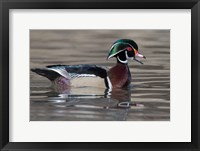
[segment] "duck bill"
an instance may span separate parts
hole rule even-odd
[[[135,58],[137,57],[146,59],[146,57],[144,55],[140,54],[137,52],[135,56],[137,56],[132,59],[141,64],[143,64],[143,62]]]
[[[146,59],[147,58],[143,55],[138,53],[136,56],[142,58]]]
[[[142,64],[144,63],[139,60],[135,58],[133,58],[133,60],[141,64]]]

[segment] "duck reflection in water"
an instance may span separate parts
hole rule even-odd
[[[62,101],[65,105],[66,106],[91,106],[106,108],[128,108],[132,106],[136,106],[141,105],[131,101],[131,89],[129,88],[113,89],[111,92],[107,89],[100,89],[89,87],[71,88],[70,90],[69,86],[67,89],[59,89],[62,87],[56,87],[55,90],[55,97],[57,97],[57,101],[60,102]],[[49,93],[52,94],[52,93],[53,92]]]

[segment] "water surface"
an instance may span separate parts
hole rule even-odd
[[[132,39],[138,44],[140,53],[144,54],[147,58],[146,60],[142,60],[144,64],[142,65],[133,61],[129,61],[129,65],[132,77],[131,87],[128,89],[118,89],[113,91],[108,95],[105,89],[87,87],[73,88],[70,93],[64,93],[58,92],[52,87],[51,82],[47,79],[34,73],[30,72],[30,120],[33,121],[166,121],[170,120],[170,30],[30,30],[30,68],[42,68],[48,65],[59,64],[69,65],[86,64],[94,64],[108,67],[112,67],[116,62],[115,58],[106,60],[109,49],[114,41],[123,38]]]

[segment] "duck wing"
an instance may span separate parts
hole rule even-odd
[[[47,66],[47,69],[54,71],[67,78],[74,79],[74,78],[85,77],[93,77],[97,76],[102,78],[106,78],[107,76],[107,70],[106,68],[101,66],[93,65],[81,64],[83,65],[53,65]]]
[[[69,79],[70,79],[73,86],[81,86],[79,85],[86,86],[105,87],[111,89],[112,86],[109,78],[107,74],[107,68],[103,67],[104,66],[90,65],[86,64],[83,64],[79,65],[55,65],[47,66],[47,69],[52,70]]]

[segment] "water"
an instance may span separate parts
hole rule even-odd
[[[132,39],[138,44],[140,53],[144,54],[147,58],[146,60],[142,60],[144,64],[142,65],[133,61],[129,61],[129,65],[132,77],[131,89],[119,89],[112,91],[111,95],[107,95],[106,90],[97,88],[85,87],[76,88],[72,89],[70,94],[64,93],[59,93],[52,87],[51,82],[47,79],[34,73],[30,72],[30,120],[33,121],[170,121],[170,30],[30,30],[30,68],[42,68],[47,65],[60,64],[70,65],[83,64],[94,64],[108,67],[112,67],[116,62],[115,58],[106,60],[109,48],[115,40],[123,38]]]

